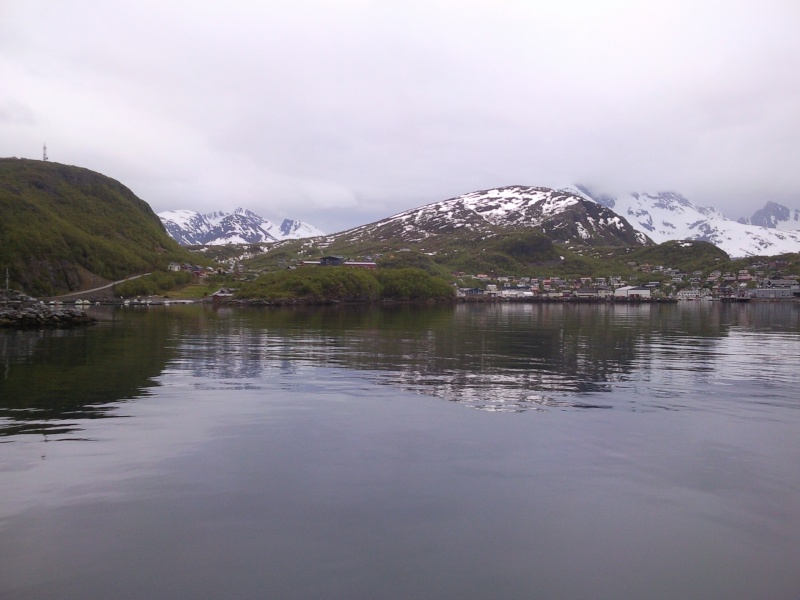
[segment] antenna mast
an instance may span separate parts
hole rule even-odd
[[[49,160],[47,154],[47,148],[46,144],[44,144],[43,149],[43,161],[47,161]]]

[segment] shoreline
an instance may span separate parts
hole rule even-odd
[[[76,307],[52,306],[16,290],[2,290],[0,294],[0,328],[21,329],[29,329],[52,328],[61,329],[95,324],[98,320],[88,315],[85,311]]]

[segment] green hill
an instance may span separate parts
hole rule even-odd
[[[132,275],[166,267],[170,261],[197,261],[189,253],[170,238],[150,206],[117,181],[86,169],[54,163],[4,157],[0,161],[0,267],[3,279],[8,268],[11,286],[30,294],[47,296],[90,288]]]
[[[717,267],[730,261],[730,257],[722,250],[711,243],[693,240],[689,241],[671,240],[655,246],[642,248],[634,250],[628,255],[628,259],[643,263],[666,265],[686,271],[702,270]]]

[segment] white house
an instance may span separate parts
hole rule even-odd
[[[616,289],[614,292],[614,298],[640,299],[649,299],[651,296],[651,289],[643,287],[633,286],[624,286]]]
[[[689,289],[684,289],[677,292],[676,297],[679,300],[699,300],[701,295],[699,289],[695,288],[691,288]]]

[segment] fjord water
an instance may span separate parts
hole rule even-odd
[[[504,304],[431,307],[268,309],[213,309],[200,306],[97,310],[102,323],[83,330],[0,332],[0,597],[5,599],[206,598],[486,598],[743,599],[800,598],[800,308],[791,304],[686,303],[678,305],[608,305]]]

